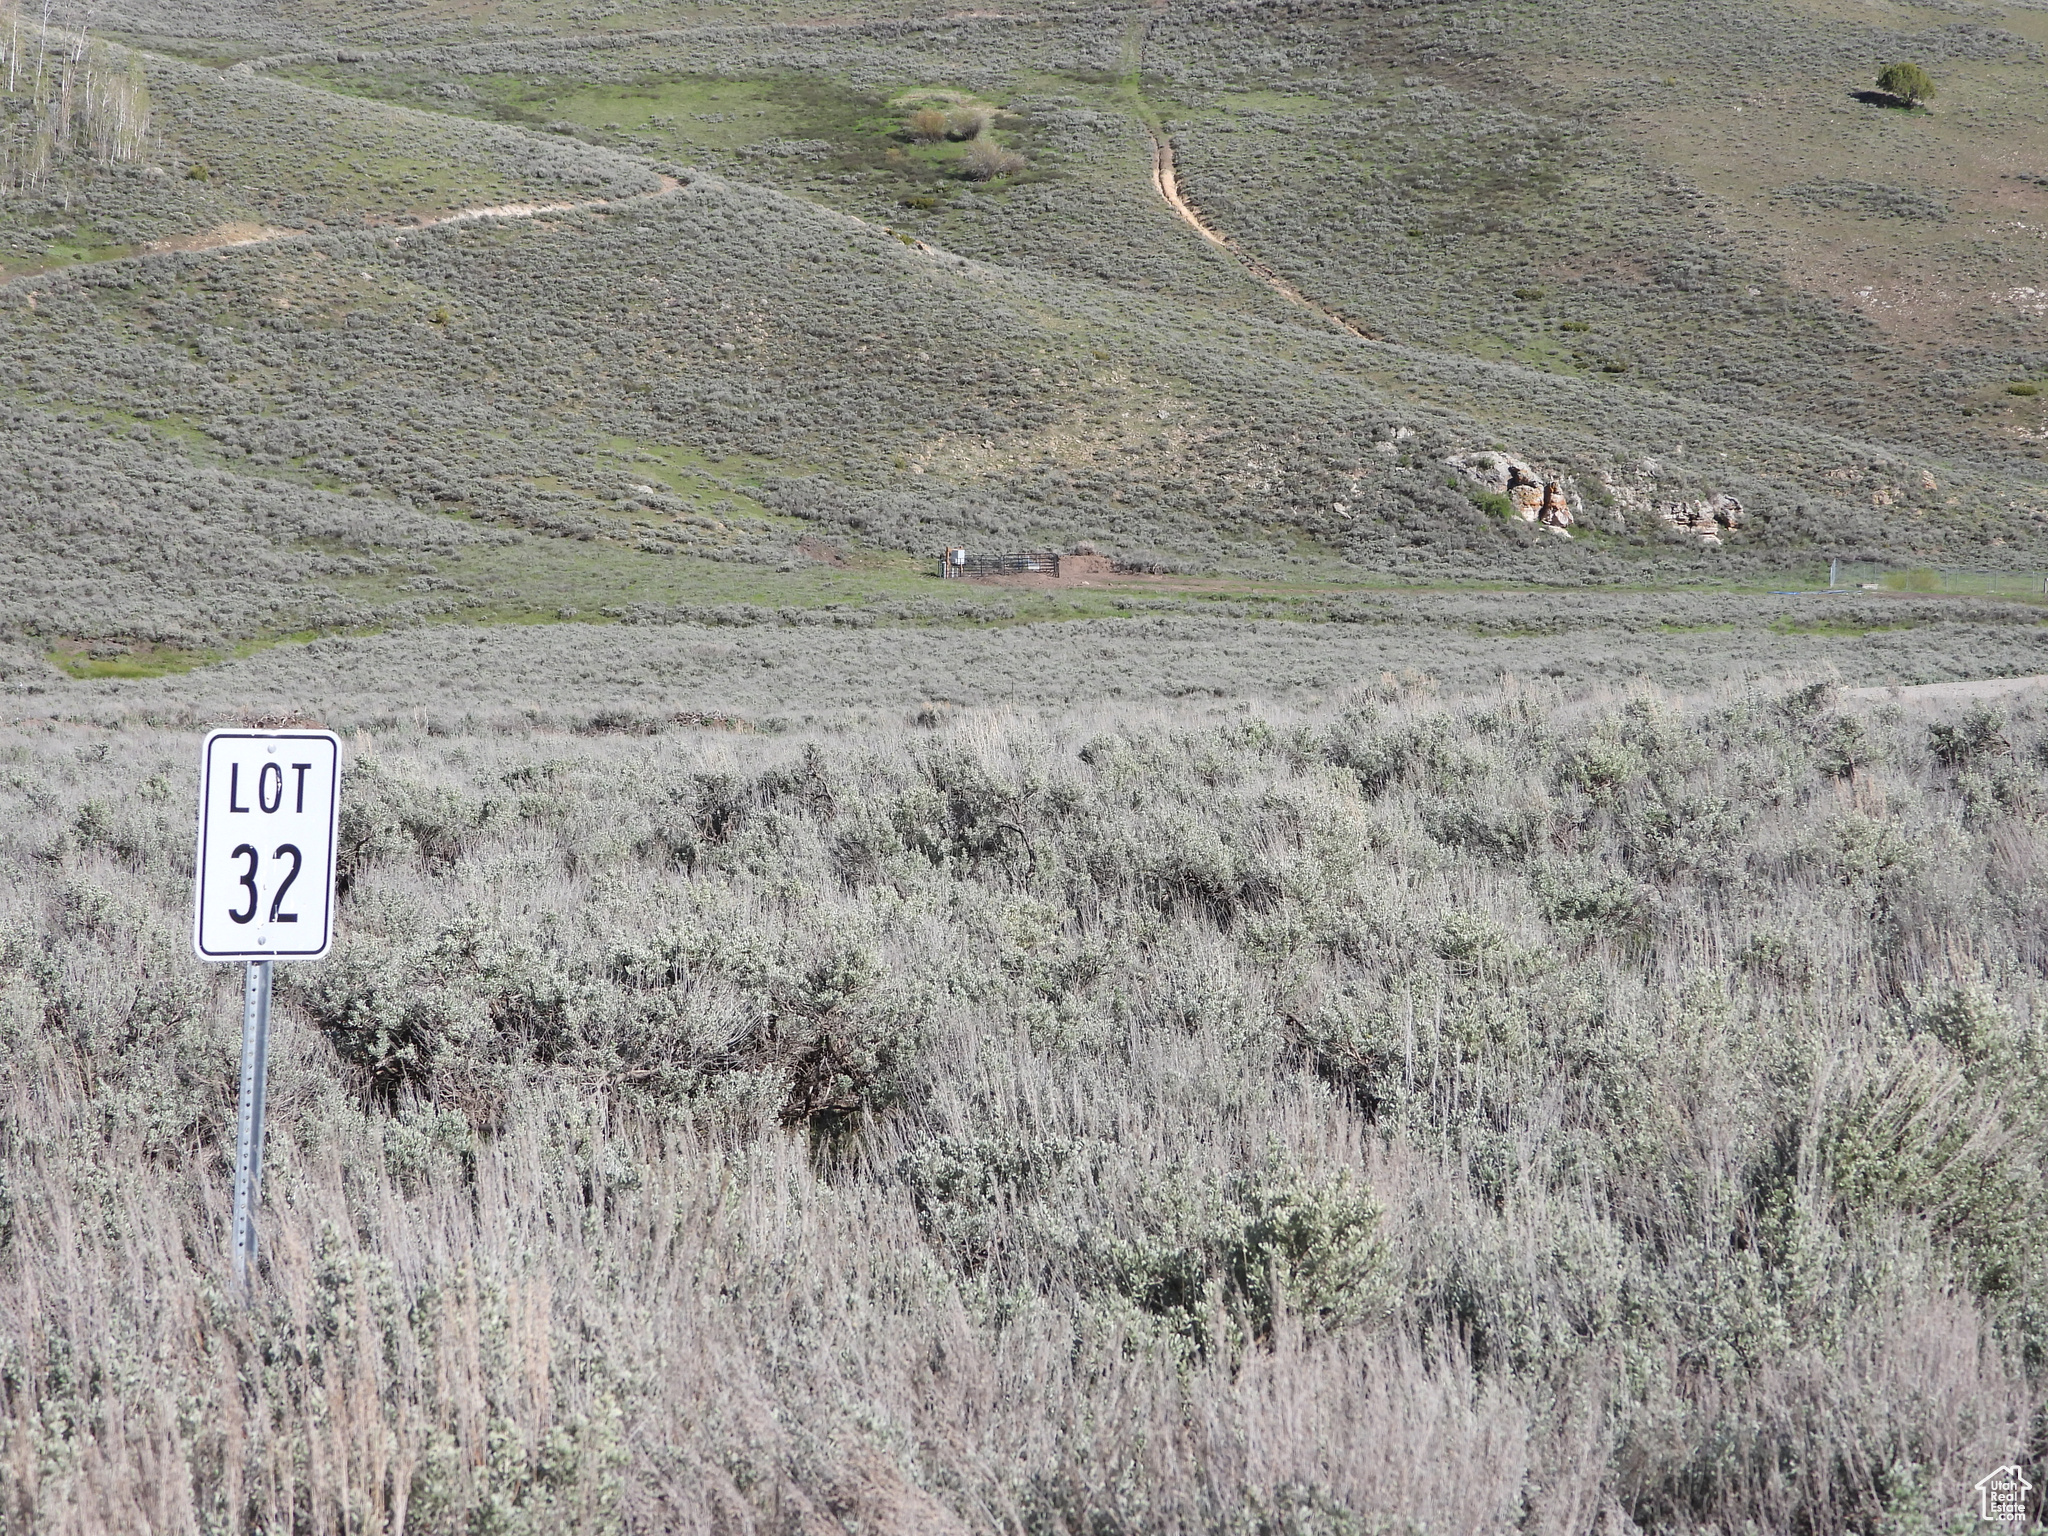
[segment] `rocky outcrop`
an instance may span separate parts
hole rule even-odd
[[[1644,520],[1654,518],[1672,531],[1697,537],[1704,546],[1717,547],[1745,528],[1748,516],[1738,498],[1718,490],[1704,497],[1675,499],[1660,494],[1660,487],[1654,478],[1641,481],[1606,480],[1606,488],[1621,511]],[[1661,469],[1655,460],[1644,460],[1641,467],[1646,474],[1654,477]]]
[[[1717,492],[1702,500],[1658,503],[1658,516],[1676,531],[1696,535],[1704,545],[1717,546],[1724,541],[1724,536],[1741,530],[1747,521],[1740,501],[1733,496]]]
[[[1674,496],[1662,484],[1663,464],[1647,457],[1634,466],[1634,475],[1600,474],[1590,516],[1574,477],[1561,471],[1549,470],[1505,450],[1491,449],[1450,455],[1442,462],[1477,488],[1505,498],[1514,517],[1567,538],[1573,526],[1587,525],[1618,532],[1655,523],[1714,548],[1741,534],[1749,520],[1740,499],[1725,492]]]
[[[1517,519],[1541,526],[1562,537],[1570,538],[1569,528],[1584,517],[1583,500],[1567,475],[1541,471],[1523,458],[1498,449],[1466,454],[1454,454],[1445,460],[1447,465],[1483,489],[1507,498]]]

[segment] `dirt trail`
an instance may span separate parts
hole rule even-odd
[[[237,247],[267,243],[300,232],[283,227],[263,225],[247,222],[232,222],[198,233],[149,243],[136,250],[138,255]],[[71,270],[67,268],[42,270]]]
[[[2048,687],[2048,676],[2034,676],[1957,681],[1893,687],[1860,687],[1840,690],[1842,698],[1867,701],[1908,703],[1921,702],[1937,703],[1995,698],[2035,688]]]
[[[1174,152],[1170,138],[1149,129],[1153,145],[1153,178],[1155,187],[1170,207],[1204,239],[1234,256],[1249,273],[1294,304],[1308,310],[1359,339],[1376,341],[1385,339],[1366,330],[1337,311],[1310,298],[1268,266],[1254,258],[1228,236],[1214,228],[1180,190],[1174,167]]]
[[[76,270],[81,266],[101,267],[157,254],[238,249],[349,232],[337,230],[313,231],[234,222],[213,229],[145,245],[130,255],[27,272],[0,282],[0,290]],[[480,220],[528,218],[605,207],[618,207],[651,200],[680,190],[686,183],[669,175],[657,173],[660,185],[656,190],[622,197],[555,203],[519,203],[466,208],[419,218],[410,225],[387,224],[365,226],[365,230],[409,233],[439,226]]]
[[[1355,323],[1341,313],[1312,299],[1241,247],[1233,238],[1214,227],[1180,189],[1175,168],[1173,143],[1153,122],[1149,113],[1140,113],[1153,146],[1152,178],[1155,189],[1171,209],[1206,241],[1230,254],[1253,276],[1292,303],[1361,340],[1385,340]],[[1148,15],[1135,24],[1126,39],[1123,62],[1134,93],[1138,94],[1137,81],[1142,72],[1143,56],[1154,16]],[[1165,0],[1153,0],[1152,13],[1165,9]]]
[[[0,291],[76,270],[81,266],[103,266],[156,254],[236,249],[351,232],[344,230],[311,231],[238,222],[218,226],[213,229],[146,245],[129,255],[36,270],[0,280]],[[683,188],[689,183],[664,173],[656,173],[661,185],[653,191],[615,198],[544,204],[506,204],[460,209],[420,219],[409,225],[390,224],[370,225],[359,231],[411,233],[434,227],[487,219],[530,218],[597,208],[626,206],[666,196]],[[843,217],[894,236],[921,253],[964,263],[968,259],[847,213]]]

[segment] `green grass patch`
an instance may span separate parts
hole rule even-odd
[[[1862,638],[1870,635],[1909,630],[1919,627],[1917,623],[1910,621],[1874,624],[1866,621],[1821,617],[1810,619],[1797,619],[1782,617],[1770,622],[1767,627],[1774,633],[1789,636],[1797,635],[1818,638]]]
[[[59,225],[60,233],[44,236],[32,226],[20,232],[12,254],[0,255],[0,280],[76,265],[118,259],[135,254],[139,247],[116,242],[99,230],[86,226]]]
[[[439,92],[443,72],[379,61],[363,66],[323,65],[295,71],[310,83],[360,96],[448,113],[486,117],[533,129],[551,129],[682,161],[746,162],[757,179],[781,180],[790,168],[822,163],[837,171],[854,170],[893,175],[907,183],[907,194],[955,173],[968,145],[955,141],[916,143],[905,127],[908,115],[920,105],[988,106],[998,113],[989,135],[1009,147],[1028,150],[1029,127],[1000,113],[999,105],[943,85],[915,85],[893,93],[860,90],[806,75],[651,75],[628,83],[582,84],[538,80],[511,72],[464,78],[472,96],[451,98]]]
[[[492,98],[526,118],[567,123],[605,137],[653,138],[675,152],[690,150],[738,150],[776,139],[822,139],[837,142],[892,135],[900,125],[880,97],[826,83],[793,77],[740,78],[683,76],[644,80],[635,84],[594,86],[558,94],[536,87],[509,88]]]
[[[102,642],[60,641],[46,653],[49,660],[69,676],[79,679],[147,679],[180,673],[224,659],[223,653],[141,643],[129,645]]]
[[[604,439],[598,452],[607,466],[641,478],[642,482],[703,507],[726,502],[731,513],[789,527],[800,527],[800,522],[773,511],[749,493],[771,475],[804,472],[797,467],[744,456],[716,459],[689,448],[615,436]]]
[[[1888,573],[1881,581],[1886,589],[1897,592],[1920,593],[1935,593],[1942,590],[1942,581],[1939,573],[1925,569],[1914,569],[1905,571]]]
[[[1888,569],[1870,562],[1842,562],[1835,572],[1835,591],[1870,592],[1912,596],[1974,597],[2039,604],[2048,599],[2043,583],[2048,583],[2048,570],[1941,570],[1932,568]],[[1772,587],[1821,592],[1829,587],[1829,570],[1825,564],[1785,574]]]

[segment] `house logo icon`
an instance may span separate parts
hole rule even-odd
[[[1978,1497],[1981,1522],[2023,1526],[2027,1521],[2028,1494],[2034,1486],[2025,1479],[2018,1464],[2008,1464],[1994,1470],[1974,1486]]]

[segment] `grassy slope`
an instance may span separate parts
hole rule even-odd
[[[166,164],[207,163],[211,178],[92,188],[121,230],[200,231],[240,217],[315,230],[487,201],[647,186],[647,165],[705,166],[796,194],[790,202],[710,182],[620,215],[310,242],[114,269],[0,307],[23,405],[87,407],[223,472],[513,523],[531,536],[461,552],[381,554],[268,621],[192,626],[124,611],[125,637],[218,647],[297,629],[443,619],[860,603],[881,620],[924,614],[907,554],[951,541],[1071,540],[1267,576],[1661,584],[1730,578],[1768,583],[1824,548],[1929,564],[2030,564],[2039,496],[2028,461],[1995,451],[2032,399],[1969,385],[2004,416],[1968,417],[1879,380],[1871,323],[1807,290],[1698,163],[1660,169],[1653,135],[1615,105],[1638,87],[1538,85],[1527,19],[1485,8],[1340,18],[1229,20],[1201,11],[785,27],[767,10],[601,17],[605,44],[550,41],[547,13],[433,9],[346,35],[358,55],[299,54],[254,77],[156,65]],[[1657,460],[1660,495],[1735,490],[1760,514],[1754,561],[1661,542],[1654,524],[1583,527],[1570,549],[1501,525],[1445,485],[1434,455],[1495,442],[1594,476]],[[1184,228],[1150,191],[1148,120],[1173,133],[1186,186],[1263,261],[1412,344],[1362,349],[1282,301]],[[946,174],[959,147],[906,144],[893,101],[939,84],[1001,107],[994,133],[1033,157],[1028,176],[977,190]],[[1744,13],[1710,11],[1629,42],[1687,65]],[[1811,65],[1828,19],[1772,11],[1778,74]],[[1564,70],[1607,25],[1591,6],[1550,28]],[[1907,122],[1849,102],[1882,132],[1972,133],[1970,112]],[[1824,239],[1847,192],[1821,175],[1797,208]],[[122,638],[74,605],[52,639]],[[979,259],[968,268],[891,242],[892,227]],[[1952,87],[1976,91],[2018,44],[1975,39],[1990,61]],[[850,571],[798,551],[811,529],[853,561]],[[318,9],[286,16],[303,44],[336,20]],[[1404,424],[1422,435],[1393,456],[1372,451]],[[407,144],[444,170],[408,182]]]
[[[1498,6],[1314,14],[1285,21],[1191,7],[1150,18],[1142,62],[1192,178],[1268,262],[1371,313],[1390,333],[1571,370],[1621,361],[1686,394],[1711,389],[1750,403],[1772,394],[1847,425],[1988,447],[2013,443],[1960,410],[2002,402],[1982,393],[2025,362],[2028,314],[1996,302],[1999,270],[2031,250],[2027,217],[2043,194],[2020,174],[2038,125],[2024,103],[2042,22],[2026,9],[1958,21],[1939,8],[1722,5],[1625,14],[1591,3],[1539,13]],[[488,74],[483,105],[625,135],[647,147],[728,154],[745,139],[822,137],[863,170],[886,151],[845,99],[802,120],[797,95],[831,96],[835,68],[869,81],[915,79],[916,47],[900,38],[821,36],[806,49],[784,34],[705,29],[737,63],[811,65],[794,80],[755,80],[753,91],[786,99],[702,123],[680,47],[654,39],[605,51],[598,85]],[[1092,110],[1130,102],[1076,66],[1122,63],[1115,24],[952,24],[950,69],[984,79],[983,51],[1009,55],[1005,91],[1027,97],[1060,64],[1059,88]],[[326,72],[335,82],[425,99],[493,54],[477,43],[466,53],[428,48]],[[1936,113],[1892,113],[1856,100],[1870,57],[1924,57],[1947,83]],[[787,173],[835,198],[863,195],[800,164]],[[1531,286],[1558,288],[1549,316],[1513,295]],[[1943,375],[1932,389],[1902,392],[1885,381]],[[646,122],[649,95],[675,98],[658,126]],[[1901,262],[1921,273],[1913,293],[1895,291]],[[1744,60],[1740,86],[1727,85],[1720,60]],[[1596,326],[1592,333],[1554,331],[1571,318]],[[650,91],[632,80],[640,67],[663,82]]]
[[[160,56],[151,59],[148,81],[153,107],[152,140],[142,161],[106,168],[72,164],[42,199],[12,198],[0,207],[0,278],[60,269],[70,264],[246,238],[267,230],[312,230],[394,224],[481,205],[575,200],[652,188],[657,183],[644,167],[597,149],[438,116],[394,113],[266,76],[226,75]]]
[[[0,1109],[0,1524],[27,1529],[379,1529],[826,1528],[1348,1532],[1364,1517],[1463,1531],[1940,1529],[2040,1420],[2043,1329],[2041,704],[1937,720],[1799,689],[1673,701],[1643,683],[1838,666],[1862,680],[2044,670],[2035,611],[2011,604],[1710,594],[1335,594],[1323,577],[1753,582],[1847,542],[1905,558],[2029,558],[2029,470],[1974,441],[1652,390],[1546,352],[1546,372],[1492,360],[1543,316],[1452,314],[1424,345],[1368,351],[1301,321],[1143,202],[1145,105],[1188,127],[1192,174],[1299,166],[1235,140],[1290,144],[1358,91],[1277,18],[1248,57],[1301,89],[1201,99],[1162,38],[1140,101],[1117,75],[1131,17],[1070,17],[1020,66],[1016,31],[951,22],[872,39],[683,40],[776,104],[820,58],[861,64],[854,95],[943,78],[1028,111],[1048,180],[911,211],[911,174],[716,145],[795,196],[704,180],[670,200],[532,225],[324,234],[264,250],[89,267],[0,295],[0,614],[108,677],[29,704],[43,718],[0,739]],[[191,726],[316,707],[352,734],[346,951],[292,972],[277,1011],[261,1305],[230,1306],[219,1282],[235,999],[185,958]],[[1589,467],[1653,453],[1774,513],[1741,561],[1615,536],[1525,548],[1442,486],[1433,455],[1497,436]],[[992,540],[1075,532],[1297,579],[1240,583],[1342,627],[1153,612],[1134,623],[1016,631],[1049,598],[936,589],[901,552],[963,525]],[[387,14],[323,2],[134,15],[219,58],[314,39],[501,47],[499,29],[700,25],[704,12],[446,4]],[[1001,626],[928,636],[795,625],[456,626],[314,640],[168,680],[133,676],[299,627],[363,629],[645,604],[663,618],[742,601],[846,621]],[[1574,290],[1654,352],[1706,311],[1611,275]],[[566,102],[618,124],[645,60],[585,48],[552,54]],[[1274,209],[1316,187],[1304,172],[1239,209],[1291,272],[1359,278]],[[1492,6],[1409,11],[1417,64],[1506,95],[1436,23],[1516,19]],[[818,206],[927,226],[983,266],[919,253]],[[919,699],[1113,699],[1061,718],[916,706]],[[1924,466],[1941,482],[1901,536],[1870,496]],[[384,102],[356,108],[393,143],[462,118]],[[1424,72],[1386,103],[1420,145],[1443,98]],[[685,731],[706,713],[819,718],[790,735]],[[1826,341],[1786,280],[1786,347]],[[1405,291],[1447,293],[1481,231]],[[1626,687],[1625,701],[1554,695],[1545,677]],[[1443,704],[1407,668],[1491,693]],[[1215,692],[1290,692],[1299,705],[1238,706]]]
[[[1665,9],[1588,4],[1559,11],[1466,10],[1418,27],[1400,15],[1329,30],[1332,50],[1358,64],[1371,89],[1350,102],[1300,98],[1233,110],[1230,98],[1186,119],[1196,191],[1306,282],[1320,282],[1394,332],[1569,370],[1620,364],[1678,391],[1801,411],[1851,429],[1979,455],[2031,456],[2018,428],[2038,428],[2038,410],[2003,394],[2042,363],[2035,314],[2007,297],[2026,282],[2048,196],[2021,173],[2048,145],[2031,101],[2045,28],[2038,11],[1986,12],[1965,23],[1934,7],[1714,5]],[[1944,82],[1936,112],[1890,111],[1857,98],[1878,58],[1921,57]],[[1210,32],[1159,30],[1170,78],[1198,77],[1240,37],[1220,22]]]

